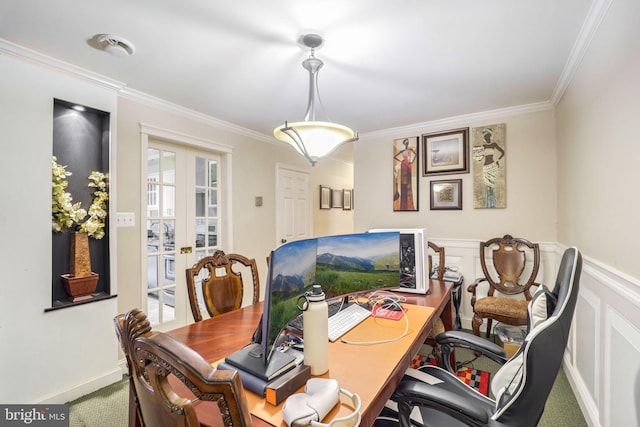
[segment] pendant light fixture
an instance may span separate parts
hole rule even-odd
[[[274,130],[274,135],[277,139],[290,144],[314,166],[317,161],[330,153],[339,146],[345,143],[358,141],[357,133],[345,126],[327,121],[316,121],[316,114],[317,107],[322,108],[322,104],[319,97],[317,80],[319,71],[325,63],[314,56],[315,50],[325,42],[319,34],[307,34],[300,37],[300,42],[311,50],[309,57],[302,62],[302,66],[309,72],[309,96],[307,110],[303,121],[291,123],[286,122]]]

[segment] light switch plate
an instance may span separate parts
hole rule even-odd
[[[117,213],[116,214],[116,226],[119,227],[135,227],[135,213],[131,212],[119,212]]]

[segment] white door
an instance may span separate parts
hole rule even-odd
[[[147,241],[145,259],[147,275],[143,292],[147,315],[156,329],[167,330],[184,325],[192,321],[187,297],[185,271],[199,259],[217,249],[220,242],[219,235],[219,160],[216,154],[150,139],[148,143],[146,165],[146,233]]]
[[[276,198],[277,202],[276,206],[276,247],[287,242],[313,237],[312,216],[312,205],[310,197],[310,177],[308,173],[299,171],[282,166],[277,166]]]

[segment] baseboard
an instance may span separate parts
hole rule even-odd
[[[98,377],[95,377],[84,383],[75,386],[71,388],[47,397],[41,399],[37,404],[61,404],[69,402],[86,395],[92,392],[121,380],[123,373],[122,369],[120,367],[116,367],[111,370]]]
[[[593,401],[590,397],[588,390],[580,376],[571,365],[567,359],[568,356],[565,352],[565,359],[563,365],[563,369],[566,375],[571,388],[575,396],[586,422],[589,427],[601,427],[599,420],[599,410]]]

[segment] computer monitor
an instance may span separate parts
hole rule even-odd
[[[307,239],[284,244],[271,252],[269,260],[269,272],[265,291],[264,308],[261,329],[262,351],[265,363],[268,364],[276,343],[287,323],[299,313],[297,306],[298,298],[304,294],[306,289],[310,289],[315,282],[317,245],[317,239]]]
[[[259,329],[260,335],[253,340],[262,344],[262,354],[265,364],[268,364],[280,336],[289,322],[299,314],[298,299],[311,289],[314,284],[320,284],[327,299],[356,294],[382,288],[397,288],[400,282],[399,265],[400,232],[383,232],[340,235],[301,240],[287,243],[273,250],[270,255],[268,279],[265,288],[264,311]]]
[[[427,255],[427,241],[425,228],[403,228],[401,229],[373,229],[368,231],[375,233],[393,231],[400,232],[399,247],[399,263],[400,279],[399,286],[396,291],[426,294],[429,286],[429,278],[425,266],[425,259]]]
[[[382,288],[397,288],[399,284],[399,240],[400,236],[398,232],[383,232],[379,233],[364,233],[319,237],[318,244],[316,267],[316,283],[321,286],[328,299],[350,294],[355,294]]]

